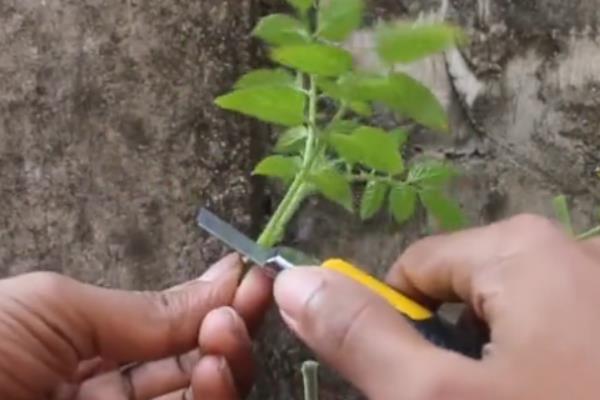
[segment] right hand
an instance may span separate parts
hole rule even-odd
[[[597,399],[600,394],[600,241],[578,242],[567,236],[551,222],[536,216],[519,216],[489,226],[427,238],[411,246],[398,260],[388,274],[388,283],[415,299],[435,306],[444,301],[463,300],[489,327],[492,337],[482,360],[473,360],[434,346],[422,338],[398,313],[369,291],[337,273],[319,268],[302,268],[282,273],[276,281],[275,296],[284,318],[297,335],[325,361],[372,399],[437,400],[478,400],[482,399],[543,400]]]

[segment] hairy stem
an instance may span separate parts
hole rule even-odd
[[[286,194],[257,241],[262,246],[267,247],[271,247],[277,244],[282,238],[288,224],[300,206],[307,193],[307,179],[310,174],[311,169],[320,147],[319,141],[317,135],[316,119],[317,111],[317,88],[315,76],[310,76],[309,100],[308,115],[308,137],[303,157],[303,161],[301,169],[295,177]]]
[[[577,236],[577,239],[580,240],[586,240],[596,236],[600,235],[600,226],[598,226],[582,234]]]
[[[317,362],[309,360],[303,363],[302,367],[302,371],[304,387],[304,400],[319,400],[318,387],[318,369],[319,365]]]

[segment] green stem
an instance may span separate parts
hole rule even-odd
[[[381,182],[390,183],[396,182],[392,177],[386,176],[380,176],[368,174],[346,174],[346,179],[351,182],[356,182],[360,183],[362,182],[377,181]]]
[[[304,396],[305,400],[319,400],[318,385],[318,370],[319,364],[314,361],[305,361],[302,366],[302,371],[304,387]]]
[[[281,239],[289,222],[302,203],[307,192],[307,179],[310,173],[311,169],[320,147],[316,130],[317,100],[317,88],[315,76],[310,76],[309,102],[308,117],[308,137],[301,169],[295,177],[286,194],[257,241],[262,246],[267,247],[271,247],[277,244]]]
[[[586,240],[598,235],[600,235],[600,226],[598,226],[584,233],[577,236],[577,239],[580,240]]]

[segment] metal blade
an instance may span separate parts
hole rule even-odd
[[[259,266],[264,266],[277,255],[277,249],[266,249],[262,247],[229,224],[218,217],[209,211],[203,208],[198,215],[197,220],[197,224],[202,228],[223,242],[237,252],[246,257]]]

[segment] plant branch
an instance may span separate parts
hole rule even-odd
[[[372,181],[384,182],[390,184],[396,182],[392,177],[388,176],[380,176],[363,173],[358,174],[354,174],[350,173],[345,175],[350,182],[361,183]]]
[[[304,387],[304,400],[319,400],[318,385],[318,369],[319,365],[317,362],[309,360],[303,363],[302,367],[302,371]]]
[[[600,226],[598,226],[594,228],[577,236],[577,239],[580,240],[585,240],[589,239],[598,235],[600,235]]]
[[[279,205],[261,234],[257,242],[262,246],[267,247],[271,247],[277,244],[281,239],[289,222],[302,203],[307,193],[307,179],[321,146],[317,136],[316,118],[317,112],[317,88],[315,76],[310,76],[308,118],[308,137],[306,144],[302,166],[300,170],[296,175],[286,194]]]

